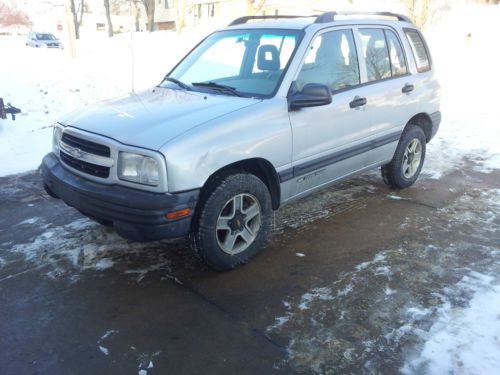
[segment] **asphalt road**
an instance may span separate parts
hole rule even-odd
[[[486,221],[498,230],[499,221],[497,210],[489,222],[491,194],[499,187],[500,172],[478,173],[471,165],[437,180],[422,179],[409,189],[395,192],[385,187],[376,172],[342,183],[277,211],[274,221],[275,229],[268,247],[254,260],[242,268],[228,273],[215,273],[200,263],[183,240],[136,244],[121,240],[110,230],[93,223],[59,201],[49,198],[42,190],[37,172],[0,178],[0,373],[7,374],[258,374],[283,373],[396,373],[412,350],[420,344],[419,337],[408,333],[395,339],[406,309],[413,304],[428,308],[439,304],[433,294],[461,280],[463,267],[489,271],[498,264],[498,256],[488,251],[500,242],[500,231],[484,229]],[[432,316],[421,321],[411,320],[412,326],[424,330],[432,323]]]

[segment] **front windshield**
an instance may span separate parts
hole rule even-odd
[[[195,90],[215,90],[225,93],[230,94],[229,90],[224,91],[222,86],[233,89],[233,93],[243,96],[255,96],[262,97],[271,96],[275,93],[290,60],[303,35],[303,31],[295,30],[252,29],[254,30],[234,30],[217,32],[209,36],[178,65],[168,76],[191,86]]]
[[[40,34],[36,34],[37,40],[55,40],[55,38],[52,34],[42,33],[38,33]]]

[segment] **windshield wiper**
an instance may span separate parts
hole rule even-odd
[[[164,81],[168,81],[176,84],[180,87],[186,90],[191,90],[191,88],[190,86],[175,78],[171,77],[166,77],[162,80]]]
[[[192,82],[191,84],[194,86],[211,88],[212,89],[229,92],[230,93],[236,96],[241,97],[243,96],[233,87],[221,84],[214,82]]]

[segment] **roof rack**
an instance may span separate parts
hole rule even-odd
[[[231,22],[228,26],[232,26],[242,24],[244,24],[251,20],[257,20],[278,19],[284,19],[303,18],[308,16],[292,15],[256,15],[254,16],[245,16],[238,18]]]
[[[411,23],[413,23],[407,16],[395,13],[389,12],[376,12],[350,11],[338,12],[333,11],[329,12],[326,12],[316,17],[315,23],[323,23],[334,22],[336,16],[340,16],[363,15],[372,16],[387,17],[391,17],[395,18],[400,21]]]

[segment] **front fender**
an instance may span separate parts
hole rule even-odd
[[[208,122],[187,132],[165,144],[160,150],[164,155],[167,163],[168,185],[170,193],[201,188],[214,172],[230,164],[240,161],[253,158],[261,158],[267,160],[276,168],[290,163],[292,155],[292,136],[288,113],[288,105],[285,98],[273,98],[243,109],[228,114]]]

